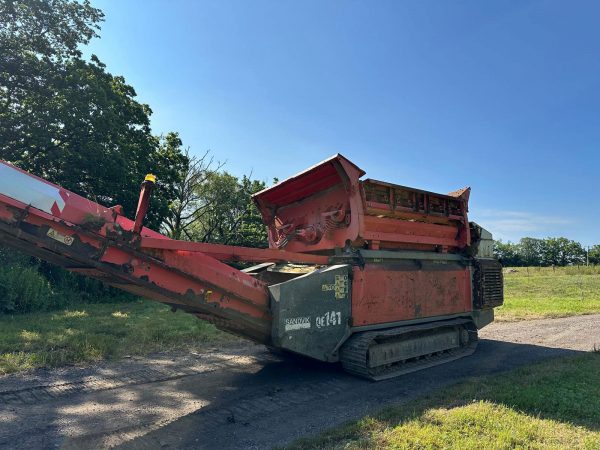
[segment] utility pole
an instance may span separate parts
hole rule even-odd
[[[590,246],[588,246],[590,245],[586,246],[586,266],[589,266],[589,252]]]

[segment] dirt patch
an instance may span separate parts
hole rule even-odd
[[[73,367],[54,370],[40,370],[27,374],[0,377],[0,446],[10,448],[64,447],[185,448],[266,448],[287,443],[298,437],[308,435],[376,410],[387,404],[399,404],[437,388],[476,376],[503,371],[547,358],[587,351],[600,346],[600,314],[567,318],[492,324],[481,332],[481,342],[475,355],[448,364],[383,382],[373,383],[349,376],[335,366],[308,361],[290,361],[271,355],[263,346],[249,345],[221,348],[205,353],[164,353],[142,358],[135,358],[83,368]]]
[[[600,315],[582,315],[553,319],[524,320],[509,322],[495,322],[480,331],[480,338],[485,339],[492,339],[509,342],[533,344],[555,348],[565,348],[576,350],[589,351],[600,347]]]

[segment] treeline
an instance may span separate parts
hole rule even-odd
[[[593,265],[600,264],[600,245],[595,245],[591,247],[587,248],[583,246],[578,242],[563,237],[540,239],[526,237],[521,239],[518,243],[496,241],[494,247],[494,255],[506,266],[561,266],[591,264]]]
[[[121,76],[112,74],[96,55],[84,58],[82,50],[99,32],[104,15],[87,0],[0,0],[0,158],[63,187],[107,206],[122,205],[128,217],[134,216],[141,181],[147,173],[153,173],[159,178],[145,224],[175,238],[249,246],[266,246],[266,230],[249,195],[265,188],[265,183],[247,176],[237,177],[223,171],[224,166],[209,154],[194,157],[184,145],[176,131],[156,136],[150,126],[151,108],[137,100],[136,90]],[[0,248],[0,314],[59,308],[74,302],[102,302],[133,297],[6,248]]]

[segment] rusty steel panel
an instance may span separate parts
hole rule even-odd
[[[423,268],[418,268],[413,264],[406,264],[367,264],[363,269],[355,267],[353,273],[352,296],[353,326],[362,326],[468,312],[472,310],[470,270],[457,264],[423,264]]]
[[[221,261],[228,261],[233,262],[237,261],[256,262],[290,262],[304,264],[319,264],[324,265],[329,262],[329,257],[322,255],[315,255],[303,253],[298,253],[275,249],[270,249],[252,248],[220,244],[205,243],[182,241],[167,239],[145,238],[143,237],[140,242],[141,249],[146,250],[160,249],[175,250],[184,250],[192,252],[199,252]]]
[[[347,242],[356,247],[367,245],[370,249],[397,248],[436,251],[457,251],[470,245],[470,232],[467,213],[470,187],[445,195],[372,180],[360,181],[365,172],[339,154],[309,169],[274,186],[255,194],[253,198],[262,214],[264,223],[268,226],[270,247],[295,252],[332,251],[336,248],[344,247]]]
[[[364,239],[381,241],[386,242],[395,242],[449,246],[447,247],[457,246],[456,236],[457,232],[456,227],[449,225],[442,225],[403,220],[396,220],[392,218],[369,216],[363,216],[364,230],[361,235]]]
[[[358,179],[365,173],[341,155],[337,155],[321,163],[272,187],[255,194],[253,198],[259,209],[268,228],[269,247],[294,252],[329,250],[338,247],[343,247],[347,240],[354,241],[358,238],[361,201]]]
[[[370,179],[362,181],[368,213],[372,209],[374,213],[387,212],[396,217],[423,218],[434,223],[443,219],[462,221],[467,210],[467,204],[470,193],[470,188],[464,188],[446,195]]]

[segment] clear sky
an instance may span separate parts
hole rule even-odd
[[[365,170],[368,177],[445,193],[470,184],[472,188],[470,215],[501,239],[514,241],[523,236],[544,237],[561,235],[588,244],[600,243],[598,202],[600,158],[600,1],[382,1],[303,1],[91,0],[107,14],[100,36],[90,47],[112,73],[122,75],[135,87],[140,100],[152,106],[154,133],[177,131],[195,154],[208,150],[235,175],[249,174],[269,182],[274,176],[283,179],[339,151]]]

